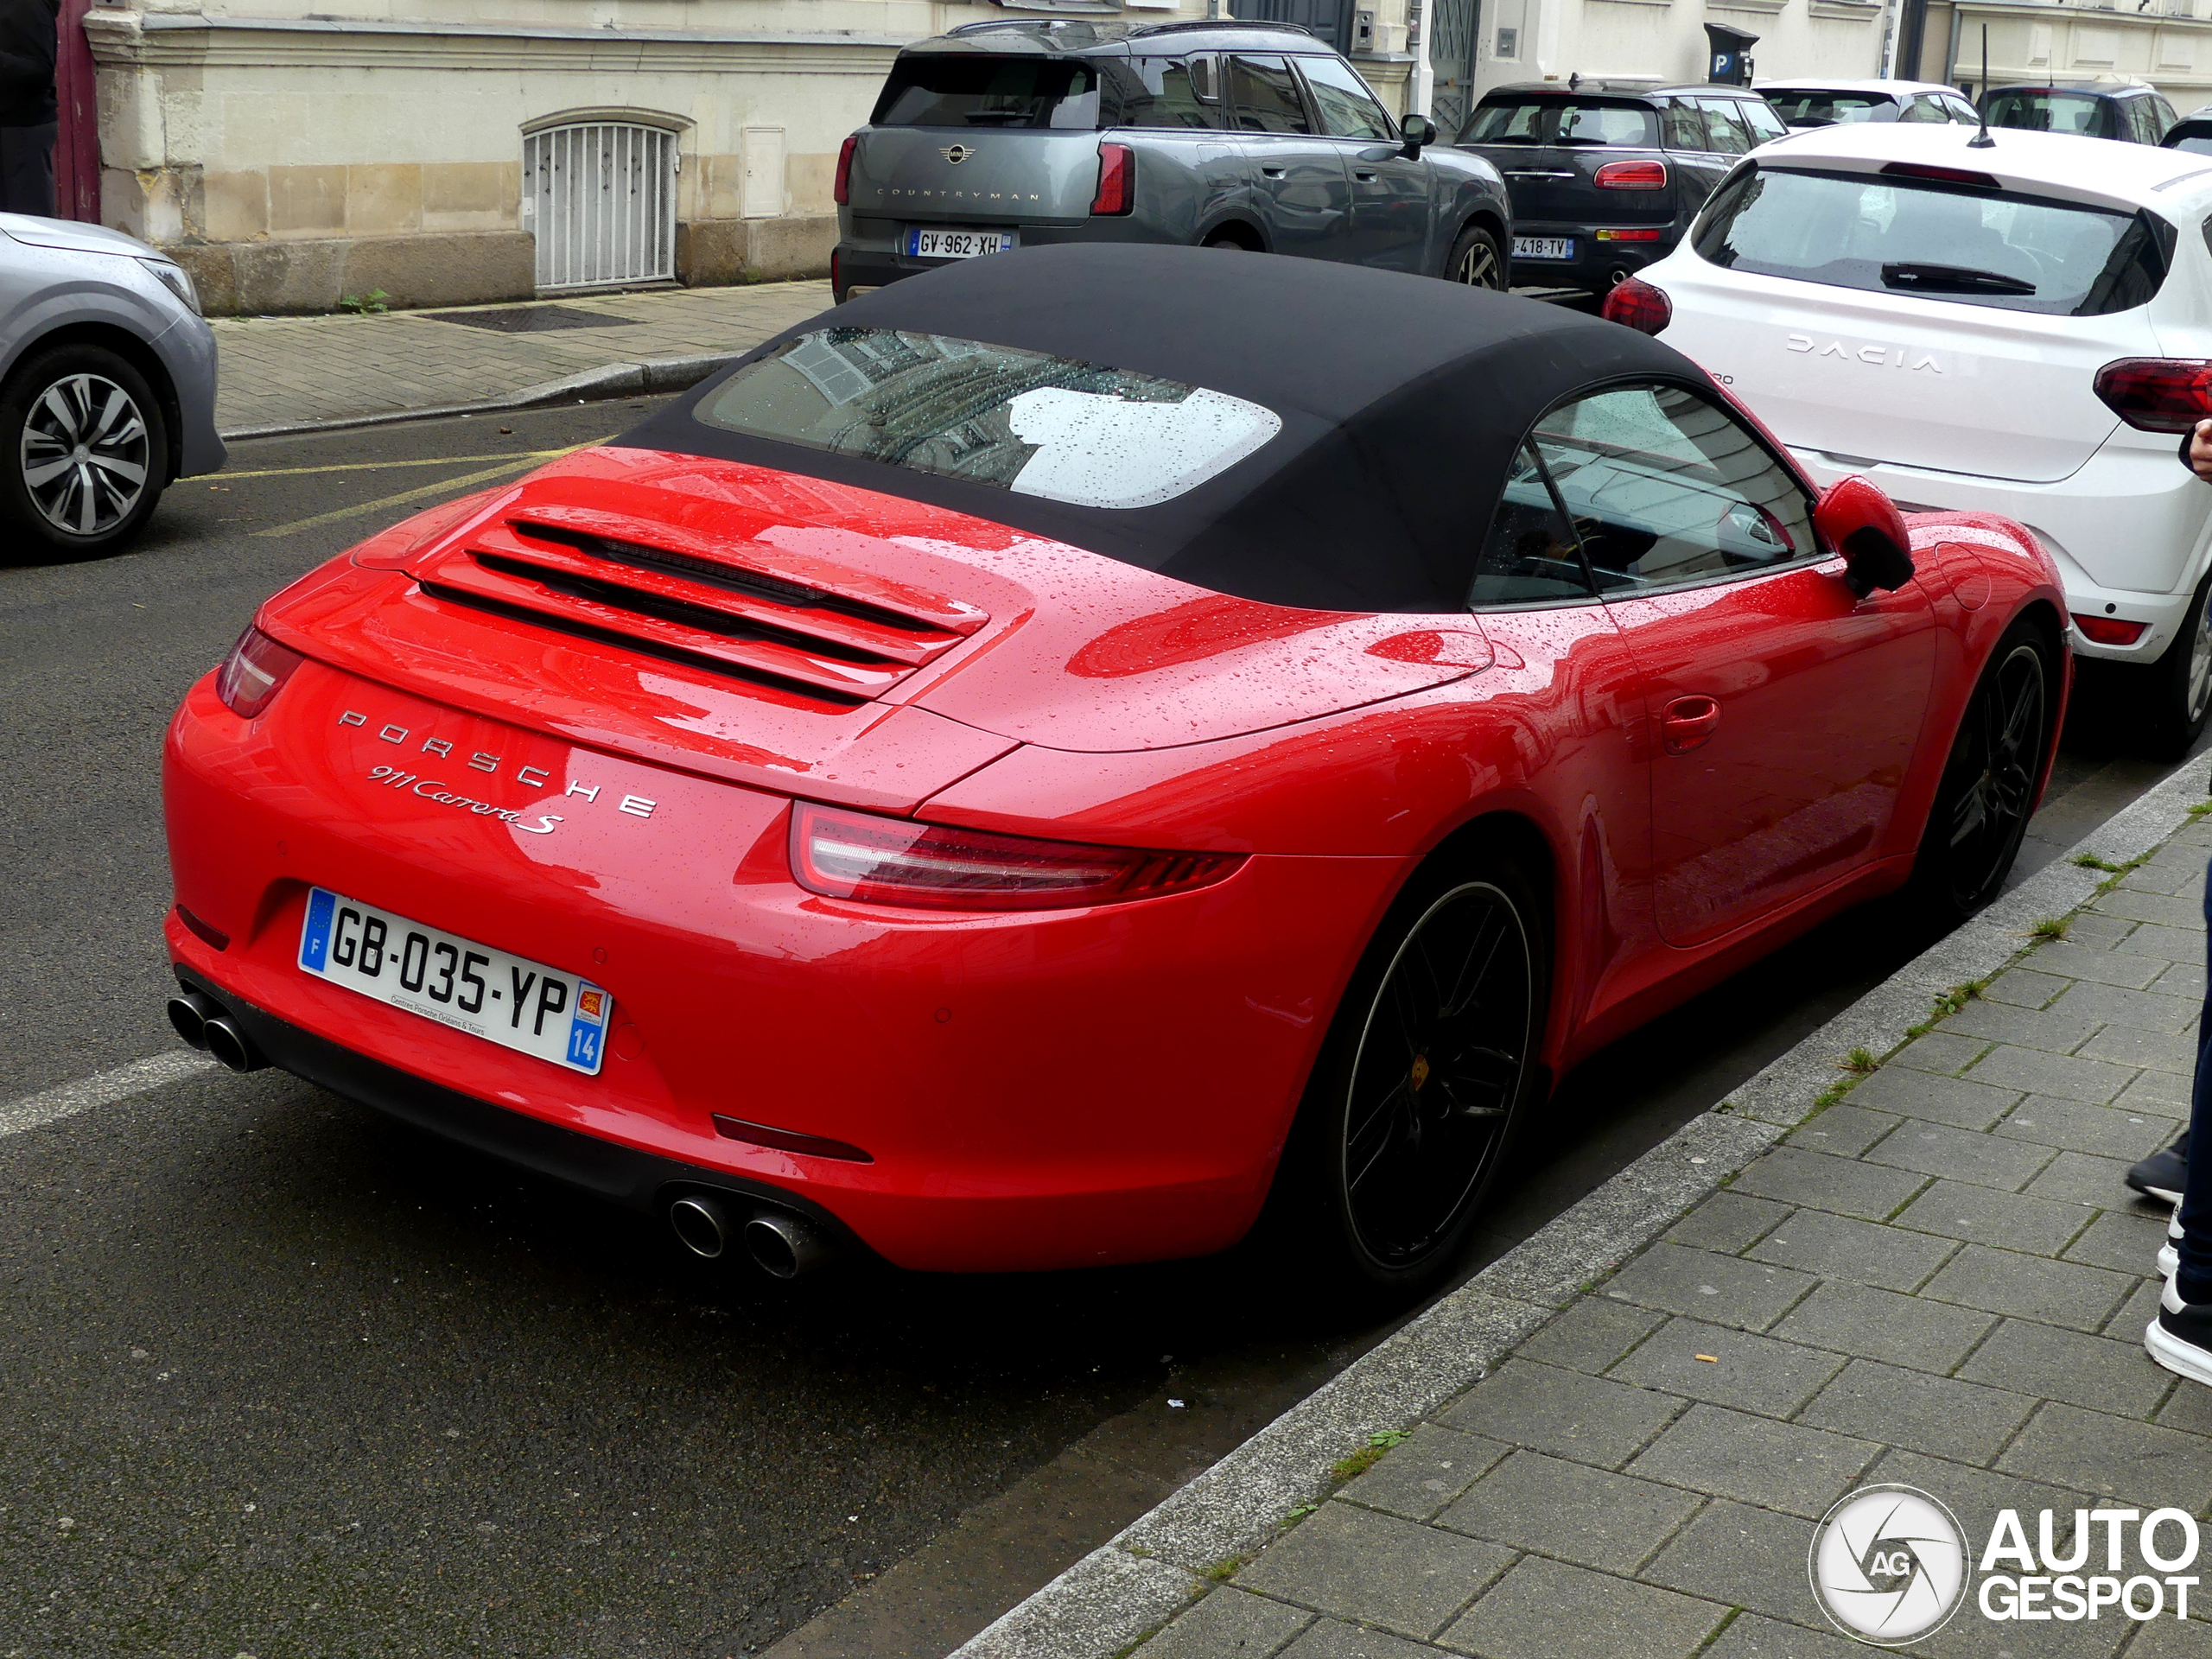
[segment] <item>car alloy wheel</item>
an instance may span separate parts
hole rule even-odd
[[[1528,927],[1511,894],[1488,881],[1455,884],[1432,902],[1401,941],[1370,1001],[1350,1070],[1337,1153],[1340,1200],[1356,1245],[1376,1266],[1389,1270],[1414,1267],[1446,1243],[1484,1185],[1504,1142],[1530,1065],[1536,1033],[1535,968]]]
[[[1503,287],[1499,257],[1496,247],[1485,238],[1473,238],[1464,243],[1451,274],[1452,280],[1464,284],[1493,289]]]
[[[2048,708],[2044,654],[2031,640],[2007,635],[1974,690],[1947,769],[1936,826],[1944,836],[1944,864],[1950,899],[1961,915],[1969,913],[1993,897],[2012,864],[2026,826],[2046,748]]]
[[[112,531],[133,513],[147,486],[152,451],[148,423],[133,394],[110,378],[89,372],[66,375],[43,388],[27,410],[19,442],[19,465],[25,490],[37,510],[53,526],[72,536],[91,537]]]

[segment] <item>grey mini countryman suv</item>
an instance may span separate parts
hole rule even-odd
[[[1493,165],[1462,150],[1429,149],[1434,129],[1420,115],[1395,123],[1349,62],[1303,30],[1280,24],[1224,21],[1138,25],[1064,21],[973,23],[904,48],[894,63],[868,125],[845,141],[836,176],[841,232],[831,276],[836,299],[957,259],[1038,244],[1089,240],[1160,242],[1302,255],[1504,288],[1510,200]]]

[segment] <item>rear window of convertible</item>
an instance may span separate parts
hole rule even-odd
[[[1075,359],[945,336],[847,327],[808,333],[741,369],[695,410],[696,419],[724,429],[1077,505],[1103,508],[1147,507],[1183,494],[1254,453],[1282,430],[1279,415],[1255,403],[1172,380]]]
[[[1705,260],[1726,268],[1851,289],[1916,296],[1951,302],[2059,315],[2101,315],[2143,305],[2157,294],[2166,270],[2171,229],[2154,217],[1893,175],[1836,175],[1768,167],[1738,175],[1716,194],[1694,232],[1694,250]]]

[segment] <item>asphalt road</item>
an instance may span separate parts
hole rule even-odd
[[[1382,1335],[1332,1324],[1249,1254],[1168,1267],[1016,1279],[933,1279],[862,1269],[791,1290],[685,1261],[649,1222],[609,1212],[270,1073],[203,1075],[0,1141],[0,1656],[613,1656],[709,1659],[760,1650],[891,1659],[943,1652]],[[177,486],[136,550],[105,562],[0,569],[0,1103],[176,1047],[159,1011],[168,984],[157,926],[168,897],[158,811],[158,740],[185,686],[218,659],[264,595],[376,528],[627,424],[645,405],[605,404],[238,446],[230,473]],[[1880,906],[1840,920],[1590,1063],[1562,1089],[1468,1270],[1525,1235],[1878,981],[1923,942],[1895,909]],[[2049,858],[2169,768],[2071,737],[2030,857]]]

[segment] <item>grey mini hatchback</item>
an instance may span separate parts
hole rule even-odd
[[[973,23],[904,48],[895,61],[868,124],[844,142],[836,176],[841,231],[831,273],[837,300],[957,259],[1047,243],[1088,241],[1170,243],[1316,257],[1503,289],[1510,207],[1503,181],[1487,160],[1449,149],[1429,149],[1435,130],[1422,116],[1395,121],[1349,62],[1305,31],[1282,24],[1217,21],[1134,25],[1064,20]]]

